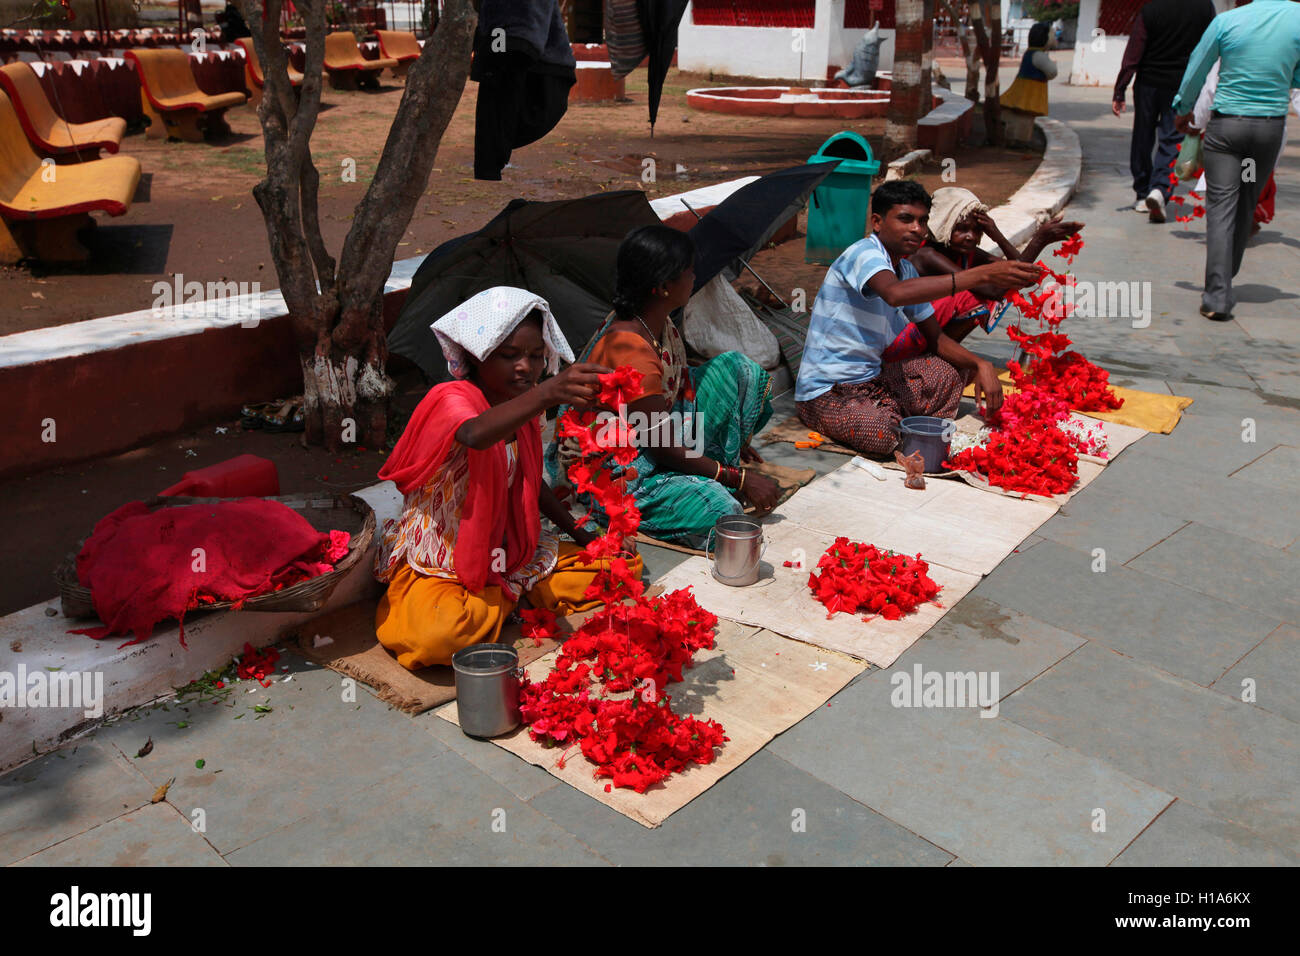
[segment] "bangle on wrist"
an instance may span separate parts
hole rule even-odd
[[[955,272],[951,274],[952,278],[952,290],[951,295],[955,296],[957,291],[956,286],[956,274]]]
[[[736,491],[742,491],[747,473],[747,472],[744,468],[739,469],[740,473],[740,480]]]
[[[715,462],[716,467],[715,472],[714,479],[712,479],[716,481],[718,480],[722,470],[722,466],[721,462]]]

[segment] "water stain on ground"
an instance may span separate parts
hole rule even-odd
[[[988,600],[969,594],[961,603],[961,623],[975,631],[980,638],[1001,640],[1011,644],[1018,644],[1021,639],[1008,633],[1003,627],[1011,621],[1011,614],[1000,606]]]

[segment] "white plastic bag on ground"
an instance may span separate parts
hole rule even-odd
[[[709,359],[728,351],[740,351],[768,371],[776,369],[782,359],[777,338],[753,313],[723,275],[719,274],[692,296],[685,308],[683,331],[686,342],[697,352]]]

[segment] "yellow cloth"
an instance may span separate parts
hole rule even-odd
[[[1114,423],[1140,428],[1153,433],[1170,434],[1181,419],[1182,410],[1190,406],[1194,400],[1188,397],[1168,395],[1112,386],[1117,397],[1123,399],[1123,405],[1117,411],[1099,412],[1080,412],[1090,417]],[[1013,392],[1017,390],[1011,385],[1012,379],[1009,372],[1004,372],[999,377],[1004,386],[1004,391]],[[973,385],[967,387],[963,393],[964,397],[974,397]]]
[[[488,586],[480,593],[469,592],[459,581],[419,574],[405,563],[392,574],[386,593],[381,597],[376,614],[376,633],[381,644],[396,655],[399,664],[411,671],[436,664],[450,665],[453,653],[472,644],[496,641],[515,603],[498,586]],[[580,547],[573,542],[561,541],[556,570],[525,593],[532,607],[552,610],[561,616],[597,608],[599,602],[582,598],[601,567],[582,562]],[[639,555],[629,562],[629,569],[639,577],[643,564]]]
[[[1000,98],[1000,103],[1003,108],[1016,109],[1038,115],[1047,115],[1049,111],[1047,82],[1023,77],[1017,77],[1010,88]]]
[[[1142,428],[1149,432],[1169,434],[1180,421],[1182,410],[1190,406],[1194,400],[1188,397],[1161,394],[1112,386],[1114,393],[1125,402],[1119,410],[1106,412],[1081,412],[1090,417],[1114,423]]]

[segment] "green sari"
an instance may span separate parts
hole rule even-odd
[[[726,465],[738,466],[740,453],[772,415],[770,374],[743,354],[734,351],[721,354],[701,366],[689,369],[694,397],[678,397],[671,408],[675,423],[691,423],[691,444],[705,456]],[[701,549],[719,517],[743,513],[743,507],[732,491],[713,479],[660,469],[643,448],[630,466],[638,475],[627,484],[642,517],[641,531],[651,537]],[[553,439],[546,449],[545,462],[551,484],[562,481],[559,444]],[[578,361],[586,361],[610,325],[611,317],[587,345]],[[604,516],[597,505],[585,496],[578,500],[583,508],[594,508],[593,518],[602,524]],[[664,430],[682,435],[682,427],[669,427]],[[621,474],[624,468],[614,465],[614,474]]]

